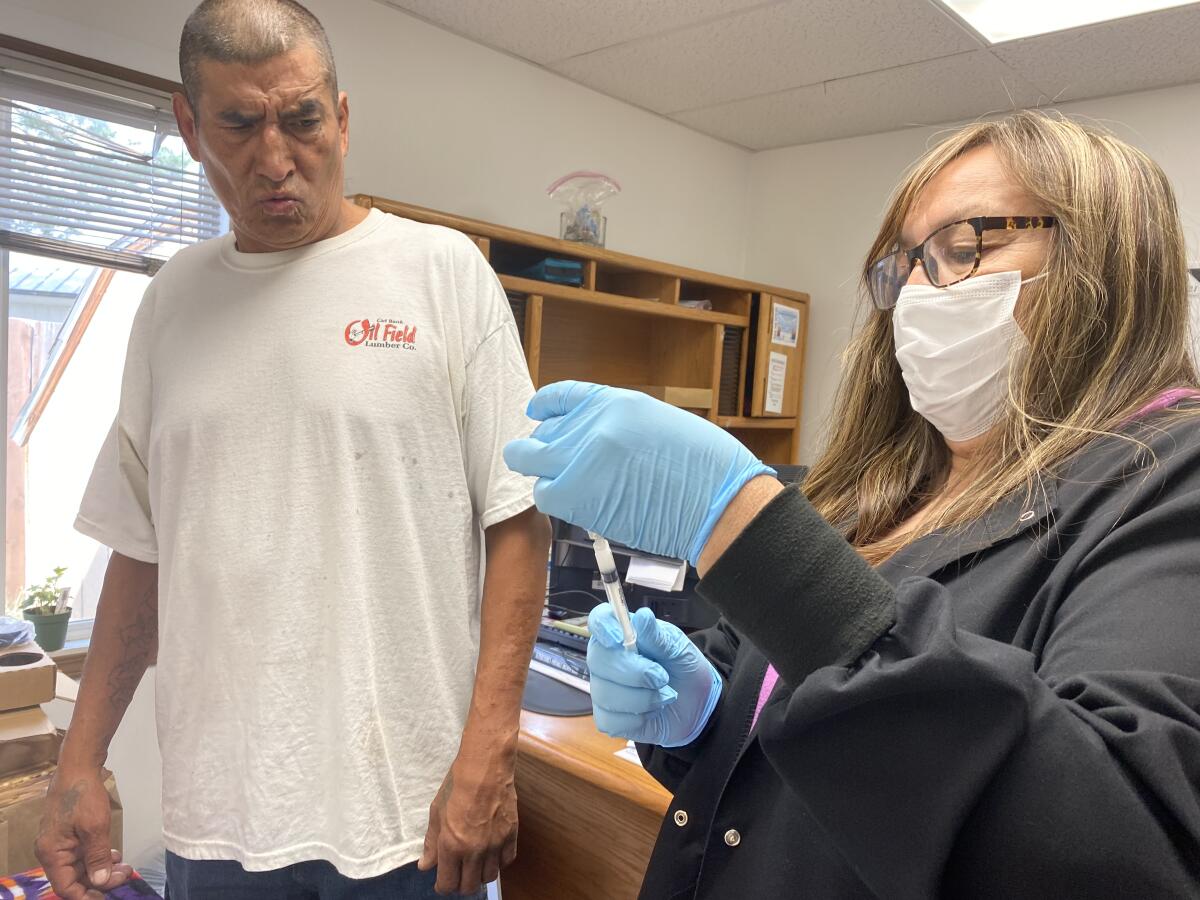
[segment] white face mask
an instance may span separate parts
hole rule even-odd
[[[895,352],[907,386],[912,407],[950,441],[964,441],[984,433],[996,422],[1007,390],[1008,367],[1014,352],[1028,345],[1013,316],[1021,286],[1043,275],[1022,281],[1019,270],[974,277],[948,287],[905,285],[901,290],[893,314]]]

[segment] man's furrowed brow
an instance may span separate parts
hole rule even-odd
[[[218,119],[224,123],[235,126],[250,125],[254,124],[261,120],[262,114],[249,114],[233,109],[221,110],[217,115]]]
[[[288,117],[311,117],[319,115],[323,113],[325,109],[324,105],[318,100],[313,98],[308,98],[299,102],[285,112],[284,115]]]

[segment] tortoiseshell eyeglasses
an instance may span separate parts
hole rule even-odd
[[[984,251],[984,231],[1042,229],[1054,227],[1057,221],[1052,216],[979,216],[952,222],[937,229],[918,245],[908,250],[898,250],[871,264],[868,282],[873,304],[882,311],[894,307],[915,263],[920,260],[930,284],[939,287],[946,287],[971,277],[978,270]]]

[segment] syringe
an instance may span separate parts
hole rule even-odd
[[[623,635],[623,643],[626,650],[634,650],[636,646],[636,636],[630,618],[613,555],[608,541],[603,537],[593,532],[587,532],[592,541],[597,563],[608,601],[612,607],[621,626]]]

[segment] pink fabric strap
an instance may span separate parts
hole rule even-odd
[[[1176,388],[1165,391],[1136,413],[1132,418],[1137,419],[1169,407],[1184,399],[1200,396],[1200,391],[1189,388]]]
[[[779,676],[773,665],[769,665],[764,677],[759,696],[755,709],[751,726],[752,730],[757,721],[760,714],[775,686],[778,681]]]

